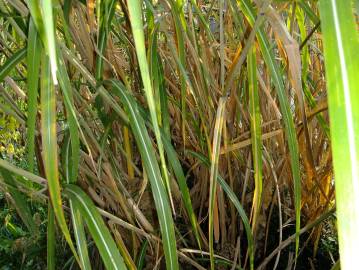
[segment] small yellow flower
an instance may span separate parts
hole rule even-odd
[[[14,154],[14,150],[15,150],[13,145],[14,144],[10,143],[7,148],[7,149],[8,154]]]

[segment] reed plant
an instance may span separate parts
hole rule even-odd
[[[55,250],[57,238],[64,239],[72,253],[72,265],[80,269],[288,269],[304,267],[304,251],[311,247],[311,258],[315,258],[328,220],[337,220],[340,255],[340,262],[333,259],[332,264],[345,270],[354,269],[359,233],[359,83],[355,76],[359,70],[357,8],[352,0],[254,0],[41,0],[0,0],[0,76],[1,112],[14,118],[22,132],[27,153],[18,158],[24,161],[20,167],[6,152],[0,160],[1,175],[0,184],[1,192],[6,193],[28,231],[37,234],[39,229],[30,206],[33,199],[47,207],[47,269],[59,269]]]

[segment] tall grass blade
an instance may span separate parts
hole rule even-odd
[[[257,39],[261,49],[262,55],[271,75],[279,101],[287,138],[290,155],[291,166],[294,185],[294,199],[296,222],[296,256],[297,258],[299,247],[300,214],[301,202],[301,185],[299,161],[299,156],[298,143],[294,126],[294,122],[289,103],[284,86],[283,77],[277,64],[269,42],[264,32],[263,28],[260,28],[257,33]],[[255,22],[255,13],[251,5],[248,0],[238,0],[242,10],[250,24],[253,26]]]
[[[47,180],[39,176],[27,171],[20,168],[12,164],[5,160],[0,158],[0,167],[4,168],[13,173],[26,178],[33,182],[41,185],[45,185],[47,184]]]
[[[117,0],[106,0],[104,1],[100,1],[100,4],[102,8],[100,9],[101,15],[99,19],[100,23],[99,32],[99,36],[97,45],[98,49],[98,54],[96,60],[96,65],[95,76],[96,80],[102,80],[103,68],[104,59],[105,55],[104,56],[107,43],[107,40],[110,29],[112,19],[115,12],[116,4]]]
[[[55,253],[56,242],[55,231],[55,218],[53,209],[50,202],[49,204],[48,202],[48,212],[47,233],[47,269],[50,270],[56,270]]]
[[[152,86],[149,69],[147,61],[145,44],[143,26],[142,17],[141,0],[128,0],[127,2],[128,6],[132,30],[135,43],[136,51],[145,92],[148,105],[151,117],[151,121],[153,125],[158,149],[160,155],[162,172],[165,184],[173,210],[174,210],[170,187],[169,179],[166,164],[162,142],[160,132],[156,110],[156,106]],[[159,100],[156,102],[160,102]]]
[[[130,121],[129,122],[138,147],[141,155],[146,172],[150,181],[152,191],[158,215],[160,226],[167,268],[176,270],[178,267],[177,253],[173,219],[172,218],[170,206],[166,191],[160,172],[153,147],[145,126],[144,121],[141,116],[134,100],[121,83],[117,81],[112,81],[113,88],[120,97],[129,116]]]
[[[320,20],[317,15],[316,15],[314,11],[309,5],[307,1],[303,0],[299,0],[298,3],[298,4],[304,11],[308,17],[312,22],[314,24],[316,24],[320,22]]]
[[[71,215],[74,236],[76,241],[77,249],[79,257],[81,264],[81,268],[84,270],[91,269],[91,265],[88,253],[87,243],[84,225],[81,213],[80,213],[78,204],[69,198],[70,211]],[[65,136],[64,145],[62,155],[64,156],[63,158],[64,172],[67,184],[76,182],[76,178],[72,177],[71,173],[74,166],[71,161],[72,153],[70,145],[72,145],[71,140],[71,130],[69,136]],[[58,68],[61,70],[61,60]],[[59,76],[60,86],[61,84],[61,76]]]
[[[194,235],[196,238],[198,246],[201,248],[201,243],[199,234],[198,229],[198,223],[197,218],[193,209],[192,202],[189,189],[186,182],[186,178],[184,172],[177,154],[175,149],[171,143],[166,136],[166,131],[164,127],[161,132],[163,144],[168,158],[169,163],[177,179],[184,204],[186,210],[191,223]],[[140,107],[138,103],[137,104],[138,108],[143,118],[150,127],[153,128],[150,123],[150,119],[149,119],[147,111]]]
[[[340,259],[341,269],[352,269],[357,260],[357,249],[359,241],[359,137],[359,83],[357,73],[359,69],[359,60],[357,56],[359,45],[358,31],[356,22],[354,18],[352,6],[352,1],[345,1],[329,0],[327,1],[320,1],[320,15],[322,23],[323,40],[327,82],[329,110],[335,181],[338,224],[338,228]]]
[[[27,69],[28,97],[27,133],[27,158],[29,165],[29,169],[32,173],[34,169],[35,143],[35,136],[36,122],[38,89],[39,79],[38,75],[40,70],[41,51],[42,49],[41,41],[33,21],[33,19],[30,19],[29,28],[28,38],[27,59]]]
[[[81,268],[84,270],[92,269],[88,253],[87,243],[86,236],[84,228],[83,218],[81,213],[77,202],[70,199],[70,206],[73,228],[74,234],[76,241],[79,258],[81,262]]]
[[[234,192],[226,182],[220,174],[217,175],[217,180],[223,190],[224,190],[228,197],[236,208],[243,222],[244,227],[246,232],[247,239],[250,258],[250,269],[254,270],[254,244],[253,235],[251,229],[250,223],[248,218],[243,207]],[[193,151],[187,150],[186,153],[190,154],[195,157],[202,163],[209,168],[211,167],[211,164],[208,158],[202,154]]]
[[[5,77],[10,73],[13,68],[25,58],[27,49],[25,48],[19,50],[15,53],[9,58],[7,60],[0,68],[0,82],[2,82]]]
[[[174,24],[176,33],[177,48],[178,54],[178,59],[181,65],[181,66],[185,67],[185,52],[184,33],[183,33],[186,26],[184,18],[183,7],[183,1],[177,1],[169,0],[169,2],[172,7],[171,12],[174,20]],[[184,147],[186,145],[185,141],[186,135],[185,137],[186,111],[186,92],[187,88],[186,83],[186,79],[183,73],[180,71],[180,77],[181,83],[180,82],[181,99],[181,106],[182,134]]]
[[[262,156],[261,123],[260,124],[261,119],[259,101],[259,97],[257,79],[256,47],[253,46],[247,57],[248,61],[248,72],[249,94],[249,103],[251,122],[251,134],[252,146],[253,164],[255,175],[254,174],[255,182],[255,186],[253,204],[253,223],[252,229],[255,233],[257,223],[257,219],[260,212],[261,204],[262,191],[263,187],[262,172]]]
[[[163,134],[163,140],[164,148],[168,157],[169,163],[175,175],[178,182],[182,197],[184,205],[192,226],[193,232],[198,244],[199,248],[201,248],[201,242],[198,230],[198,223],[196,215],[193,209],[189,189],[187,185],[186,180],[181,164],[179,160],[176,152],[172,145]]]
[[[209,217],[208,221],[209,227],[208,231],[209,235],[209,247],[210,255],[211,269],[214,269],[215,265],[214,261],[213,232],[213,227],[214,223],[213,218],[215,201],[217,200],[216,196],[217,188],[216,188],[218,173],[218,162],[220,153],[221,139],[222,131],[224,120],[225,114],[224,116],[225,110],[224,112],[226,101],[226,97],[220,99],[217,111],[216,120],[214,130],[212,149],[211,161],[210,178],[209,201]]]
[[[24,223],[32,235],[35,236],[38,234],[38,228],[33,219],[29,205],[26,200],[25,196],[19,192],[18,187],[13,177],[8,170],[4,169],[5,168],[0,168],[0,172],[4,181],[4,182],[7,186],[7,189],[11,196],[14,202],[14,206],[16,209],[21,219]]]
[[[41,77],[41,113],[42,111],[41,124],[42,143],[43,151],[43,158],[45,171],[48,182],[48,187],[53,210],[59,226],[63,232],[64,236],[76,258],[78,259],[66,222],[62,206],[61,189],[59,181],[58,160],[57,145],[56,122],[56,99],[55,90],[51,80],[51,75],[48,57],[43,52],[42,56]]]
[[[87,242],[86,237],[82,216],[79,210],[78,204],[69,198],[70,211],[71,215],[74,236],[76,241],[77,249],[81,266],[83,270],[91,269],[91,265],[90,260],[88,254]],[[69,131],[66,135],[64,141],[64,146],[62,150],[62,161],[65,178],[67,183],[75,183],[76,181],[72,174],[74,167],[78,168],[78,159],[77,161],[77,165],[73,164],[72,157],[73,157],[72,152],[73,153],[72,149],[71,126]],[[61,60],[58,68],[61,70]],[[61,84],[61,76],[59,76],[60,86]],[[75,151],[79,151],[79,149]]]
[[[40,2],[39,0],[28,0],[27,3],[28,8],[30,12],[32,19],[42,39],[45,34],[45,32],[43,24],[42,17]]]
[[[126,269],[124,262],[110,233],[97,209],[94,204],[88,196],[82,189],[77,186],[72,184],[68,184],[64,190],[65,194],[69,197],[76,206],[74,207],[79,210],[81,215],[85,221],[92,237],[101,255],[101,257],[107,269],[120,269],[118,270]]]
[[[53,13],[53,7],[52,0],[46,1],[40,1],[41,5],[42,18],[42,22],[44,27],[44,34],[42,37],[44,44],[46,50],[50,61],[51,71],[52,78],[54,85],[57,85],[57,63],[56,44],[55,27],[56,17]],[[42,34],[40,31],[40,35]]]
[[[71,151],[67,151],[67,163],[66,170],[69,170],[66,175],[67,181],[74,184],[77,180],[78,170],[79,166],[80,152],[80,143],[78,127],[80,126],[77,119],[76,114],[73,97],[71,83],[67,72],[66,67],[61,55],[59,53],[58,62],[58,78],[61,89],[64,96],[64,101],[67,114],[67,121],[69,129],[71,145]]]
[[[145,261],[145,257],[148,245],[148,241],[149,240],[145,239],[141,247],[136,264],[137,270],[142,270],[144,267]]]

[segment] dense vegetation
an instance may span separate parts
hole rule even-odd
[[[359,70],[357,9],[359,1],[343,0],[253,0],[96,0],[0,0],[0,150],[2,157],[0,161],[0,263],[3,269],[218,269],[336,269],[352,269],[358,242],[359,210],[359,83],[355,76]]]

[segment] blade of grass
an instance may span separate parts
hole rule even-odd
[[[167,139],[165,129],[160,129],[164,148],[168,157],[168,160],[171,167],[172,168],[178,182],[181,193],[186,210],[192,226],[192,228],[198,244],[200,248],[201,246],[200,238],[198,230],[198,222],[195,214],[193,210],[191,198],[189,189],[186,182],[186,178],[183,171],[182,167],[175,149],[169,140]],[[136,102],[139,111],[148,126],[153,129],[152,125],[151,125],[149,116],[147,111]]]
[[[254,244],[253,237],[249,220],[243,208],[236,195],[219,173],[217,176],[217,180],[223,190],[224,190],[228,197],[236,208],[243,222],[243,223],[246,233],[248,245],[248,248],[250,256],[250,268],[253,270],[254,268]],[[185,152],[195,157],[200,161],[206,166],[210,169],[211,165],[209,159],[205,156],[203,154],[188,150]]]
[[[149,38],[149,43],[150,45],[148,51],[148,57],[150,60],[149,67],[155,93],[155,99],[161,101],[156,104],[156,109],[159,119],[159,125],[165,129],[168,135],[169,129],[168,115],[167,102],[167,98],[166,91],[164,87],[163,70],[161,61],[158,52],[157,53],[158,48],[157,44],[158,36],[158,23],[152,31]]]
[[[165,150],[168,157],[169,163],[175,175],[178,182],[182,197],[185,208],[187,213],[190,220],[194,235],[197,241],[199,248],[201,248],[201,243],[199,234],[198,229],[198,223],[197,218],[193,209],[189,189],[187,185],[185,176],[181,165],[176,152],[171,143],[167,139],[162,131],[163,136],[162,138]]]
[[[44,34],[42,37],[42,39],[50,61],[51,71],[52,78],[54,85],[57,85],[57,61],[56,46],[56,42],[54,22],[56,22],[56,17],[53,13],[53,7],[52,0],[46,1],[40,1],[41,7],[42,16],[41,17],[43,22],[44,30]],[[40,35],[42,34],[40,31]]]
[[[77,203],[70,199],[70,207],[72,220],[74,235],[76,240],[77,248],[81,264],[83,270],[91,269],[91,265],[88,253],[87,242],[84,228],[83,219]]]
[[[294,187],[294,199],[296,222],[296,235],[297,233],[296,242],[296,257],[298,256],[299,244],[300,217],[301,197],[301,185],[299,161],[299,156],[298,143],[294,126],[294,122],[289,103],[284,86],[283,77],[277,64],[273,53],[271,47],[262,27],[257,31],[257,39],[261,49],[262,55],[271,75],[278,97],[285,127],[286,135],[288,143]],[[255,13],[248,0],[238,0],[242,11],[251,25],[253,26],[255,22]]]
[[[101,14],[99,19],[100,23],[99,32],[99,36],[97,45],[98,49],[98,54],[96,60],[96,65],[95,76],[96,80],[102,80],[103,68],[104,56],[106,48],[108,35],[109,33],[111,22],[115,12],[116,5],[115,5],[117,1],[115,0],[106,0],[104,1],[100,1],[100,4],[102,8],[100,9]]]
[[[183,32],[186,26],[184,19],[183,6],[183,1],[177,1],[169,0],[170,6],[172,6],[171,11],[174,21],[176,36],[178,55],[178,59],[181,65],[181,66],[185,67],[186,62],[185,59],[185,46],[184,41]],[[186,79],[182,72],[179,72],[181,81],[180,85],[181,97],[181,107],[182,127],[181,125],[182,131],[183,142],[184,148],[186,144],[185,140],[186,136],[185,134],[186,114]]]
[[[62,206],[61,191],[59,180],[58,164],[57,145],[56,122],[56,98],[54,86],[52,85],[49,64],[49,60],[43,52],[42,56],[41,85],[41,113],[42,111],[41,124],[42,143],[43,151],[43,158],[46,177],[48,181],[48,186],[54,214],[63,233],[65,238],[69,245],[69,246],[78,262],[78,259],[66,222]]]
[[[40,1],[38,0],[28,0],[27,2],[27,6],[29,10],[33,21],[37,29],[40,34],[41,37],[41,39],[44,34],[44,28],[42,20],[42,16],[40,6]]]
[[[128,270],[135,270],[137,269],[135,264],[122,238],[120,233],[116,228],[115,224],[111,221],[109,222],[110,228],[115,238],[116,243],[121,255],[122,256]]]
[[[357,260],[357,248],[359,240],[359,159],[359,141],[358,137],[359,131],[359,82],[357,78],[357,73],[359,69],[359,61],[357,55],[357,51],[359,47],[359,40],[356,22],[354,18],[352,6],[352,1],[345,1],[330,0],[326,1],[320,1],[320,14],[322,25],[325,62],[328,93],[328,98],[334,169],[338,223],[338,228],[340,259],[341,269],[352,269]]]
[[[72,0],[64,0],[63,10],[65,21],[68,25],[69,21],[69,18],[72,6]]]
[[[72,184],[68,184],[64,189],[64,193],[72,200],[73,204],[76,204],[76,207],[80,212],[85,221],[93,239],[101,255],[101,257],[107,269],[126,269],[123,259],[120,254],[112,237],[101,216],[96,208],[94,204],[91,200],[83,190],[77,186]]]
[[[184,204],[186,210],[192,226],[192,228],[198,244],[201,248],[201,244],[197,226],[198,226],[196,216],[193,210],[189,191],[183,171],[176,152],[172,145],[170,141],[170,135],[169,114],[167,106],[167,96],[165,86],[164,87],[163,69],[161,61],[157,52],[157,33],[158,27],[156,27],[153,34],[151,36],[150,57],[152,58],[151,65],[151,72],[153,79],[154,85],[157,85],[159,92],[161,104],[160,103],[159,113],[161,116],[161,130],[160,130],[165,151],[167,155],[169,163],[177,179],[183,200]],[[143,117],[147,123],[150,123],[150,120],[146,111],[139,108]],[[153,129],[153,126],[149,126]]]
[[[35,183],[39,184],[40,185],[45,185],[47,184],[47,180],[41,177],[30,172],[24,170],[18,167],[13,165],[7,161],[3,159],[0,158],[0,167],[7,169],[7,170],[20,176],[22,176],[30,180]]]
[[[142,19],[141,5],[141,1],[137,0],[128,0],[127,2],[129,11],[132,30],[134,38],[138,62],[139,62],[140,70],[149,109],[156,139],[158,149],[160,156],[162,173],[173,211],[174,209],[169,180],[164,153],[156,111],[156,107],[150,76],[146,55],[145,42]]]
[[[148,245],[148,241],[149,240],[145,239],[142,245],[139,253],[138,256],[136,264],[137,270],[142,270],[144,266],[145,262],[145,257]]]
[[[55,221],[54,212],[50,202],[48,204],[48,212],[47,233],[47,269],[52,270],[56,270],[55,253],[56,242],[55,231]]]
[[[27,57],[27,71],[28,93],[28,98],[27,105],[28,103],[27,126],[27,148],[28,146],[27,158],[29,165],[29,171],[33,172],[34,167],[35,145],[35,137],[36,121],[37,107],[38,85],[39,80],[38,76],[40,69],[41,52],[42,48],[41,42],[39,36],[32,19],[30,19],[29,28],[28,38]]]
[[[300,0],[296,3],[298,3],[300,7],[301,7],[312,22],[315,25],[320,22],[319,18],[318,17],[315,13],[313,8],[309,6],[309,4],[304,0]]]
[[[152,144],[146,129],[144,121],[140,115],[135,102],[130,94],[126,91],[124,87],[120,82],[111,80],[113,88],[120,97],[129,116],[130,121],[129,122],[140,152],[146,172],[147,172],[150,182],[159,220],[167,268],[176,270],[178,267],[178,262],[176,250],[176,243],[173,220],[171,214],[170,206],[165,187],[161,177],[160,171]]]
[[[67,121],[69,129],[71,141],[71,154],[69,151],[69,160],[68,165],[69,163],[71,169],[69,175],[68,173],[69,179],[68,177],[70,183],[75,183],[77,179],[79,165],[80,151],[80,142],[79,135],[78,126],[80,126],[76,117],[76,112],[75,112],[73,96],[71,83],[63,60],[61,55],[59,53],[58,62],[58,78],[61,89],[64,96],[64,101],[67,114]]]
[[[224,120],[225,114],[224,116],[225,111],[224,111],[227,98],[220,98],[217,111],[213,139],[211,161],[210,178],[209,201],[209,217],[208,221],[209,227],[208,231],[209,237],[209,249],[210,253],[211,269],[214,270],[215,265],[214,262],[214,257],[213,236],[213,227],[214,209],[216,198],[216,194],[217,190],[216,185],[217,181],[216,181],[218,174],[218,162],[220,153],[221,137]]]
[[[14,201],[14,205],[21,219],[24,223],[32,235],[35,236],[38,234],[38,229],[34,221],[32,216],[31,211],[25,197],[19,191],[17,185],[9,171],[3,168],[0,168],[0,172],[3,178],[9,192]]]
[[[25,58],[26,54],[26,48],[24,48],[19,50],[10,57],[7,60],[0,68],[0,82],[2,82],[5,77],[10,73],[13,68]]]
[[[263,185],[262,174],[262,154],[261,125],[260,121],[261,119],[259,101],[259,97],[257,79],[256,47],[253,46],[247,57],[248,65],[249,102],[251,126],[251,133],[252,149],[255,184],[254,196],[253,201],[253,220],[252,231],[255,232],[256,231],[257,219],[259,215],[261,206],[261,201]]]
[[[88,254],[86,235],[85,233],[83,221],[78,205],[74,203],[72,199],[69,199],[70,210],[72,221],[74,235],[81,264],[81,268],[84,270],[91,269],[91,265]],[[74,183],[76,179],[71,178],[71,173],[73,166],[71,163],[71,159],[72,155],[71,150],[71,140],[70,135],[67,136],[65,136],[63,151],[64,158],[63,159],[63,163],[65,174],[66,181],[69,185],[69,183]],[[61,70],[61,62],[59,66]],[[61,78],[60,83],[61,85]]]

